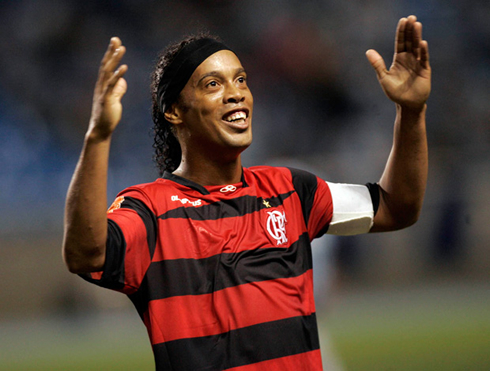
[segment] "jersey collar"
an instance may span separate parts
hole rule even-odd
[[[171,173],[167,171],[165,171],[162,177],[164,179],[170,180],[179,184],[195,190],[199,192],[204,195],[206,195],[210,194],[209,190],[199,184],[187,179]],[[241,180],[243,189],[249,185],[245,182],[243,167],[242,169]],[[220,188],[227,185],[222,185],[224,186],[218,187]]]

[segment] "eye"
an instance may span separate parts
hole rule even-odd
[[[238,78],[238,82],[241,84],[247,83],[246,82],[246,77],[242,76]]]
[[[217,81],[211,80],[213,81],[208,82],[206,85],[206,87],[216,87],[218,85]]]

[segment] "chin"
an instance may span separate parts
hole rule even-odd
[[[251,145],[252,140],[252,136],[251,131],[247,130],[247,131],[240,133],[234,133],[227,135],[222,138],[223,140],[224,145],[227,146],[235,148],[242,148],[244,149]]]
[[[235,140],[233,144],[230,144],[235,148],[241,149],[241,152],[250,146],[252,142],[252,138],[251,137],[249,138],[244,138],[240,140],[236,141]]]

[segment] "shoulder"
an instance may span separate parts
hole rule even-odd
[[[267,179],[276,180],[282,179],[289,182],[293,183],[295,185],[305,184],[311,187],[315,187],[318,182],[319,178],[315,175],[310,172],[295,168],[287,167],[261,166],[257,166],[246,169],[257,178],[263,178]]]
[[[158,177],[155,181],[133,185],[121,191],[120,194],[131,192],[137,192],[145,194],[152,194],[156,192],[162,192],[174,190],[175,186],[173,182]]]
[[[267,166],[256,166],[248,168],[244,168],[244,172],[245,176],[249,175],[260,179],[278,179],[283,178],[288,179],[292,179],[291,169],[287,167]]]
[[[244,168],[244,178],[247,184],[256,186],[259,188],[264,188],[275,189],[278,191],[288,189],[292,187],[292,178],[291,173],[288,168],[284,167],[262,166],[256,166],[248,168]]]
[[[244,173],[247,182],[258,184],[262,187],[275,189],[281,192],[295,191],[301,199],[309,198],[313,198],[317,191],[328,188],[327,183],[323,181],[315,175],[307,171],[289,167],[258,166],[250,168]]]
[[[154,203],[158,200],[164,200],[171,197],[172,194],[175,193],[175,185],[173,182],[163,179],[159,178],[152,182],[133,185],[123,190],[117,195],[117,199],[133,199],[142,202],[146,205],[152,209],[155,208]],[[164,196],[168,195],[168,197]],[[160,201],[157,203],[161,203]]]

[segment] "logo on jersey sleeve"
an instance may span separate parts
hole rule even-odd
[[[107,212],[110,213],[114,212],[114,210],[116,210],[120,208],[122,203],[124,202],[124,196],[121,196],[117,197],[110,207]]]
[[[286,234],[286,229],[285,227],[287,222],[285,212],[283,211],[273,210],[275,211],[267,212],[268,216],[266,224],[268,232],[272,238],[276,241],[277,245],[281,245],[287,243],[288,241]]]

